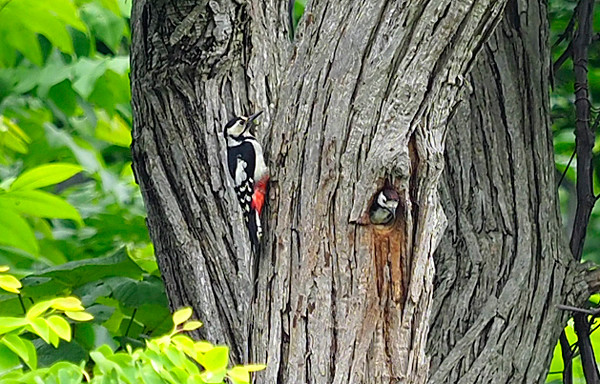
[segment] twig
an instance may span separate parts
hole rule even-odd
[[[125,334],[124,336],[127,337],[129,333],[130,329],[131,326],[134,320],[135,314],[136,316],[137,308],[134,308],[134,309],[131,316],[130,320],[126,329]]]
[[[553,67],[552,69],[554,74],[556,74],[560,68],[568,58],[572,56],[573,51],[573,47],[571,42],[565,50],[558,59],[554,62]]]
[[[583,370],[586,382],[592,384],[596,384],[600,382],[600,378],[597,365],[595,360],[594,353],[589,334],[590,324],[587,319],[587,316],[583,314],[576,314],[574,317],[574,328],[578,338],[578,346],[580,351]]]
[[[23,310],[23,314],[26,314],[26,308],[23,301],[21,293],[19,293],[18,296],[19,301],[22,309]]]
[[[594,316],[600,314],[600,308],[596,309],[588,309],[570,306],[566,305],[558,304],[556,307],[561,310],[570,311],[583,314]]]
[[[552,48],[553,48],[557,47],[560,43],[568,37],[571,37],[572,35],[575,24],[577,12],[577,6],[574,11],[572,16],[567,26],[562,34],[558,37],[557,41],[553,44]]]
[[[558,188],[561,185],[568,171],[575,156],[576,152],[574,150],[570,158],[566,167],[561,176],[560,180],[558,184]]]
[[[568,339],[564,330],[564,328],[561,334],[559,340],[561,347],[561,353],[563,361],[563,370],[562,374],[563,384],[573,384],[573,377],[572,362],[573,354]]]

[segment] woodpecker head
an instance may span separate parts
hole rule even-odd
[[[378,194],[370,209],[370,219],[371,223],[379,225],[385,225],[389,224],[394,220],[399,200],[399,195],[394,189],[386,188],[381,191]]]
[[[225,137],[232,137],[236,138],[242,136],[248,132],[254,121],[257,117],[261,115],[263,111],[260,111],[248,117],[243,116],[239,116],[232,119],[225,125],[224,133]]]

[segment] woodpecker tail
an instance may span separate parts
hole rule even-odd
[[[258,211],[253,210],[249,214],[247,218],[247,223],[249,235],[253,250],[256,252],[258,248],[262,234],[262,228]]]

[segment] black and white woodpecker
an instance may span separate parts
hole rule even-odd
[[[389,188],[385,188],[378,193],[371,206],[369,214],[371,223],[378,225],[387,225],[393,222],[395,218],[397,208],[399,200],[399,194],[393,189]]]
[[[262,147],[251,132],[253,121],[262,114],[262,110],[248,117],[242,116],[235,117],[225,125],[224,134],[227,141],[227,157],[229,171],[234,183],[234,189],[240,204],[249,233],[253,248],[257,250],[262,233],[262,228],[260,220],[260,216],[264,205],[267,186],[269,179],[268,169],[264,159]]]

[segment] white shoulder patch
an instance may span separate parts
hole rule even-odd
[[[248,178],[245,170],[247,166],[247,163],[243,160],[241,158],[237,158],[237,163],[235,173],[235,185],[238,186],[242,185]]]

